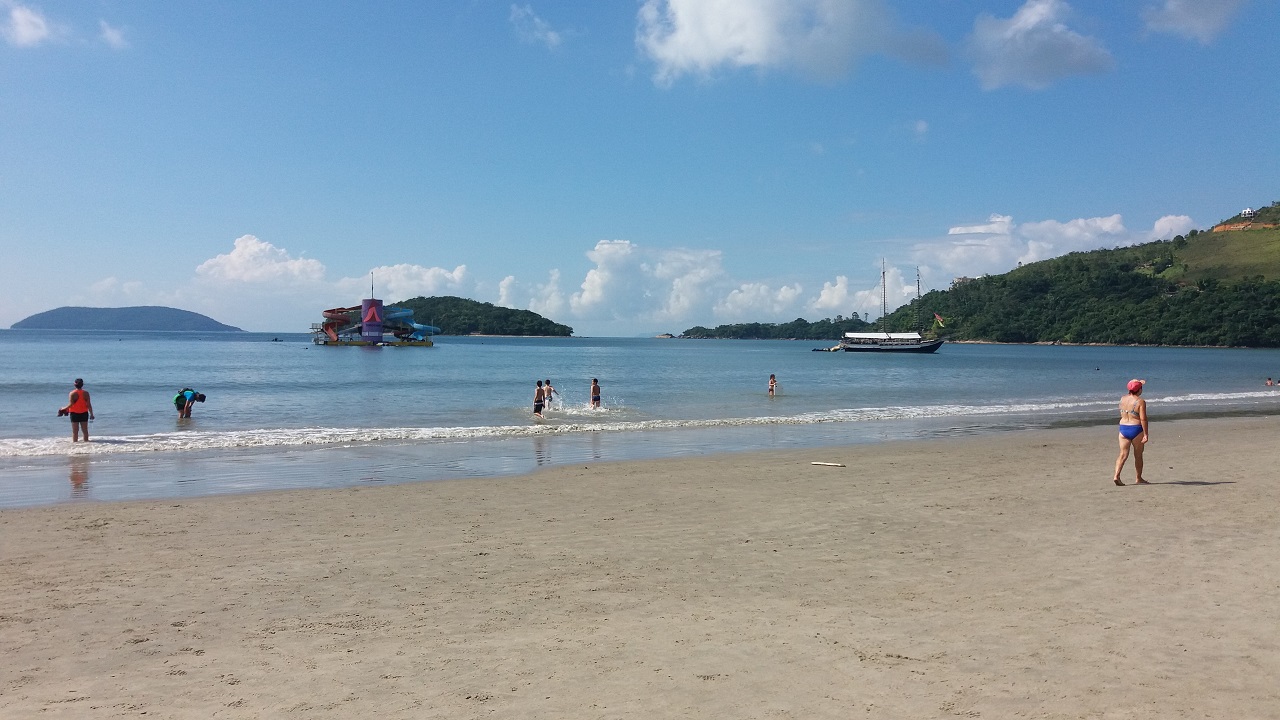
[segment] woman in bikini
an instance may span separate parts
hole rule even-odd
[[[1119,423],[1119,455],[1116,462],[1113,480],[1116,485],[1124,486],[1119,476],[1132,448],[1137,480],[1137,484],[1150,484],[1142,478],[1143,466],[1143,449],[1149,438],[1146,402],[1141,397],[1146,380],[1133,379],[1128,384],[1128,394],[1120,400],[1119,407],[1121,415]]]

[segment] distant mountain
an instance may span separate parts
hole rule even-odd
[[[496,306],[490,303],[452,296],[419,297],[395,303],[395,306],[413,309],[415,322],[438,326],[444,335],[467,335],[471,334],[513,336],[548,336],[569,337],[574,330],[570,327],[556,323],[534,312]]]
[[[12,325],[12,329],[146,331],[243,332],[240,328],[222,324],[202,314],[179,309],[157,306],[138,306],[117,308],[63,307],[30,316]]]

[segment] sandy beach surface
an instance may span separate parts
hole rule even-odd
[[[89,503],[0,512],[0,716],[4,718],[1136,718],[1277,718],[1280,707],[1280,418],[1157,421],[1147,453],[1148,486],[1112,486],[1115,428],[1106,426],[867,446],[563,467],[519,477],[127,503]]]

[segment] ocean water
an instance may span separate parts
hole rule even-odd
[[[1266,376],[1280,377],[1280,351],[1270,350],[947,344],[933,356],[810,352],[832,343],[793,341],[697,341],[628,338],[438,338],[435,348],[314,347],[307,334],[117,333],[64,334],[10,330],[0,332],[0,508],[74,501],[179,497],[303,487],[325,487],[477,477],[526,472],[539,466],[778,448],[811,447],[1005,431],[1016,428],[1115,422],[1117,401],[1132,376],[1148,379],[1147,397],[1153,419],[1205,415],[1280,412],[1280,391],[1262,386]],[[94,399],[93,443],[72,445],[68,420],[55,414],[80,376]],[[530,416],[535,380],[550,378],[560,395],[542,422]],[[184,385],[208,395],[188,420],[179,420],[171,398]],[[596,376],[603,387],[603,408],[589,408],[589,383]],[[765,394],[769,373],[777,374],[782,391],[772,399]]]

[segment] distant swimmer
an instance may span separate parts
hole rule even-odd
[[[768,395],[771,397],[775,396],[777,388],[777,381],[775,375],[773,374],[769,375],[768,389]]]
[[[1271,377],[1268,377],[1265,382],[1265,386],[1273,386],[1276,384],[1275,383]]]
[[[590,406],[593,408],[601,408],[601,390],[597,379],[593,378],[591,383],[590,394]]]
[[[552,385],[550,379],[546,379],[544,382],[544,392],[545,404],[548,409],[552,408],[553,395],[559,396],[558,392]]]
[[[541,420],[546,398],[542,380],[536,381],[536,388],[533,403],[533,415]]]
[[[190,388],[182,388],[174,398],[174,404],[180,418],[190,418],[193,405],[197,402],[204,403],[207,396]]]
[[[1120,473],[1132,449],[1133,452],[1137,484],[1150,484],[1142,477],[1143,469],[1143,452],[1149,439],[1146,401],[1141,396],[1146,380],[1132,379],[1127,386],[1128,394],[1120,400],[1119,407],[1121,415],[1119,423],[1119,455],[1116,462],[1113,480],[1115,485],[1123,486]]]
[[[82,432],[84,442],[89,442],[88,422],[95,418],[89,392],[83,389],[83,379],[77,378],[74,382],[74,389],[69,394],[69,402],[67,406],[59,409],[58,416],[69,415],[72,426],[73,436],[73,442],[77,442]]]

